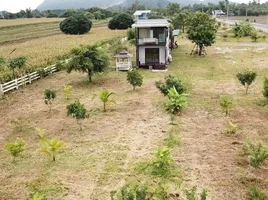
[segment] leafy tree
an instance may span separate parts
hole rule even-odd
[[[268,99],[268,78],[265,77],[263,85],[263,90],[264,88],[263,92],[263,96]]]
[[[169,92],[170,89],[174,87],[175,87],[177,92],[180,94],[184,93],[186,92],[186,88],[183,84],[181,80],[179,79],[180,78],[175,76],[169,75],[166,77],[165,78],[165,83],[161,82],[163,81],[158,81],[155,83],[157,88],[161,91],[162,94],[164,94],[164,96],[167,96]]]
[[[261,189],[255,186],[253,186],[249,188],[247,194],[248,198],[246,199],[251,200],[267,200],[268,197],[267,196]]]
[[[185,32],[185,28],[188,20],[191,16],[190,12],[186,11],[183,11],[179,13],[175,15],[175,16],[172,21],[172,23],[175,29],[179,29],[178,28],[182,29],[183,34]]]
[[[135,39],[135,29],[133,28],[129,28],[127,32],[127,39],[130,40]]]
[[[169,16],[173,16],[178,13],[180,12],[180,4],[173,2],[171,3],[169,3],[167,7],[167,15]]]
[[[112,92],[110,92],[106,89],[102,89],[104,90],[100,90],[98,93],[98,96],[103,103],[103,111],[106,112],[106,107],[107,103],[115,103],[115,101],[110,99],[109,98],[113,95],[115,94]]]
[[[49,109],[49,113],[51,113],[52,104],[54,100],[56,97],[56,91],[51,89],[45,89],[44,93],[45,99],[45,101],[44,101],[47,106],[48,104]]]
[[[55,13],[49,13],[47,16],[47,18],[58,18],[59,16]]]
[[[66,99],[70,99],[70,98],[72,91],[73,87],[70,85],[65,85],[63,89],[64,95]]]
[[[25,150],[25,144],[23,140],[21,139],[15,139],[17,140],[13,142],[9,142],[5,144],[5,149],[11,154],[13,158],[13,163],[17,157]]]
[[[228,114],[229,115],[230,112],[233,107],[232,99],[228,96],[226,95],[222,95],[224,96],[220,96],[220,105],[224,111],[227,117]]]
[[[216,20],[211,17],[206,13],[200,12],[195,12],[197,13],[193,13],[187,22],[187,29],[188,39],[190,39],[199,49],[198,53],[201,57],[204,47],[209,46],[211,46],[215,41],[217,30],[218,28]]]
[[[60,28],[63,33],[68,34],[75,35],[79,34],[83,34],[87,33],[91,30],[92,24],[92,22],[86,17],[82,14],[74,14],[76,15],[72,15],[60,23]]]
[[[56,154],[59,149],[61,149],[64,144],[64,143],[57,138],[52,139],[48,139],[45,137],[41,138],[40,140],[42,147],[40,151],[40,152],[45,154],[49,157],[52,158],[52,161],[56,161]]]
[[[94,19],[95,19],[94,13],[93,15],[91,12],[85,12],[84,14],[87,18],[91,20]]]
[[[232,30],[236,38],[237,37],[244,37],[249,36],[254,32],[256,31],[254,27],[248,22],[238,22],[240,23],[235,23],[235,24]]]
[[[22,68],[25,64],[26,62],[26,57],[20,56],[22,57],[18,57],[11,59],[10,59],[8,67],[12,70],[13,74],[13,78],[15,79],[15,70],[18,69]]]
[[[133,87],[133,89],[134,91],[137,86],[140,87],[143,83],[143,78],[141,74],[135,69],[132,70],[128,71],[127,74],[127,80]]]
[[[175,114],[180,113],[183,108],[187,106],[187,95],[184,93],[179,94],[174,86],[173,88],[169,89],[168,96],[169,99],[167,104],[166,105],[167,109],[171,114]]]
[[[71,104],[67,106],[67,115],[69,116],[73,116],[71,117],[76,118],[77,124],[79,125],[80,129],[81,131],[82,129],[82,125],[80,121],[80,120],[84,119],[88,117],[87,112],[86,108],[85,110],[83,103],[82,105],[79,101],[75,101],[77,102]]]
[[[131,27],[134,22],[134,21],[131,15],[130,15],[126,13],[121,13],[123,14],[119,14],[115,16],[109,21],[108,28],[112,30],[119,29],[119,30],[122,29],[126,29],[131,28]]]
[[[59,17],[66,18],[67,18],[73,15],[76,15],[77,13],[77,11],[72,9],[68,10],[67,10]]]
[[[92,80],[92,75],[95,73],[103,72],[107,67],[109,63],[109,59],[106,53],[100,49],[97,45],[92,45],[94,46],[82,46],[78,48],[74,48],[71,52],[71,53],[74,57],[71,59],[67,65],[67,72],[70,73],[74,70],[79,71],[83,73],[87,73],[90,83]]]
[[[257,75],[256,72],[248,71],[246,71],[242,73],[238,73],[237,76],[238,79],[243,86],[245,86],[246,90],[246,95],[248,92],[249,87],[255,80]]]

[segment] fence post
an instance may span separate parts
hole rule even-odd
[[[0,99],[3,97],[4,93],[2,84],[0,84]]]
[[[31,84],[32,80],[31,82],[31,76],[32,75],[28,74],[29,83]]]
[[[16,90],[17,88],[18,90],[18,79],[15,79]]]

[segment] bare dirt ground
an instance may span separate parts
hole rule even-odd
[[[207,49],[208,57],[202,58],[189,56],[192,47],[191,43],[183,39],[180,43],[180,47],[173,52],[174,60],[167,73],[152,73],[148,71],[141,71],[145,78],[143,86],[135,91],[131,91],[131,86],[126,83],[126,74],[114,72],[95,77],[95,83],[91,85],[86,83],[86,76],[76,73],[68,75],[64,72],[60,72],[17,91],[13,92],[4,100],[0,100],[1,120],[0,147],[6,142],[18,137],[23,138],[27,144],[26,151],[16,164],[12,164],[10,156],[1,147],[0,154],[0,199],[27,199],[34,188],[46,193],[48,199],[85,199],[104,200],[109,199],[109,192],[120,187],[129,179],[136,175],[131,174],[133,165],[137,160],[148,159],[166,136],[168,128],[169,118],[161,105],[164,99],[155,87],[154,82],[168,74],[179,75],[191,83],[190,89],[189,106],[176,120],[180,127],[178,133],[181,139],[181,146],[172,152],[174,158],[181,168],[184,182],[181,189],[195,187],[207,189],[209,198],[214,200],[244,200],[249,186],[256,185],[266,192],[268,187],[268,175],[267,164],[257,169],[250,167],[246,159],[239,154],[241,148],[248,138],[254,141],[262,140],[264,144],[268,145],[267,129],[268,109],[257,104],[263,100],[262,91],[263,76],[268,76],[267,69],[258,61],[268,57],[266,50],[260,53],[253,52],[257,47],[248,46],[246,51],[234,52],[229,52],[222,54],[216,52],[218,47],[225,48],[221,43]],[[39,152],[40,145],[34,127],[45,128],[49,137],[58,137],[65,142],[64,150],[59,153],[54,164]],[[79,132],[79,128],[74,119],[66,116],[66,105],[78,98],[90,112],[90,117],[83,122],[84,130]],[[259,77],[251,87],[248,95],[244,95],[244,88],[235,78],[236,73],[249,68],[256,71]],[[102,105],[97,98],[91,99],[100,88],[106,88],[116,93],[114,98],[117,103],[108,105],[109,111],[105,113],[101,111]],[[57,99],[54,103],[52,117],[48,113],[43,98],[43,90],[49,87],[56,89],[58,94]],[[225,117],[219,105],[219,97],[224,94],[229,94],[233,99],[235,105],[230,117]],[[27,124],[28,128],[22,133],[14,130],[8,121],[18,117],[23,117],[29,120]],[[239,125],[240,129],[235,135],[228,137],[223,133],[229,120],[233,121]],[[62,89],[65,84],[70,84],[75,88],[71,100],[65,100],[62,93]],[[231,57],[237,64],[231,65],[226,62]]]

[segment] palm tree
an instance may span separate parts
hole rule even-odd
[[[81,46],[78,48],[74,48],[71,52],[73,56],[73,57],[69,62],[67,65],[67,72],[70,73],[74,70],[79,71],[83,73],[87,73],[90,83],[92,80],[92,76],[94,73],[103,72],[107,67],[109,63],[109,59],[107,55],[99,48],[95,45],[91,46]]]
[[[57,138],[51,139],[47,139],[43,137],[42,139],[41,137],[41,143],[43,147],[42,148],[40,151],[48,156],[52,158],[53,161],[57,160],[56,159],[56,152],[62,147],[64,143],[58,139]]]
[[[103,103],[103,109],[105,113],[106,111],[106,104],[109,103],[115,103],[115,101],[110,99],[109,99],[111,95],[113,95],[116,93],[110,92],[106,89],[102,89],[104,90],[100,90],[98,93],[98,95],[100,99]]]

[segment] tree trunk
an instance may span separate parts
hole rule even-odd
[[[246,83],[246,94],[248,94],[249,85]]]
[[[92,81],[92,70],[88,70],[88,75],[90,84]]]
[[[54,153],[53,152],[52,159],[53,157],[53,161],[56,161]]]
[[[203,45],[199,45],[199,56],[201,56],[202,55]]]
[[[185,31],[185,27],[186,26],[182,25],[182,30],[184,34]]]
[[[106,112],[106,104],[104,102],[103,105],[104,112]]]

